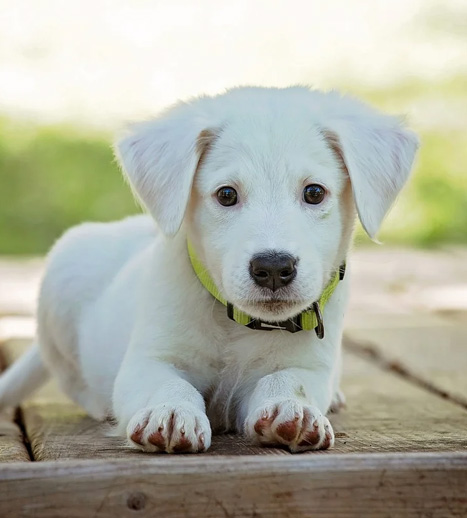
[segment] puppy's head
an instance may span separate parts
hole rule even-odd
[[[383,219],[408,177],[418,144],[417,137],[394,118],[382,115],[355,100],[300,88],[277,89],[239,88],[213,98],[201,98],[190,103],[177,105],[156,120],[135,127],[132,133],[118,144],[117,152],[133,188],[166,235],[175,236],[184,220],[187,233],[198,255],[224,297],[244,312],[267,321],[281,321],[301,312],[317,299],[346,254],[352,232],[356,209],[366,231],[374,239]]]

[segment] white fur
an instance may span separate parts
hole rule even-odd
[[[38,335],[43,361],[65,392],[96,418],[116,417],[120,434],[126,434],[131,443],[147,451],[202,451],[210,445],[211,429],[244,431],[255,442],[287,445],[292,451],[332,446],[333,431],[325,415],[339,392],[342,323],[347,300],[348,276],[340,283],[324,311],[325,338],[320,341],[312,330],[295,333],[254,331],[228,320],[225,308],[199,284],[188,258],[186,244],[188,237],[224,297],[249,314],[273,322],[292,317],[316,301],[332,274],[347,255],[352,232],[356,205],[361,221],[371,236],[375,235],[387,210],[406,181],[417,146],[416,137],[394,120],[348,98],[297,87],[286,89],[238,88],[216,97],[206,97],[179,104],[155,120],[136,126],[117,146],[117,152],[133,190],[157,222],[144,215],[109,224],[84,224],[67,232],[50,253],[39,302]],[[281,303],[271,304],[266,291],[255,284],[247,271],[252,255],[271,248],[299,257],[297,278],[280,292]],[[41,379],[38,361],[22,360],[0,380],[0,401],[4,404],[16,404],[30,387],[25,378],[36,372],[35,381]],[[321,183],[329,193],[320,205],[307,205],[302,198],[303,188],[310,183]],[[222,207],[214,196],[219,186],[234,186],[240,201],[233,207]],[[283,431],[297,430],[293,437]]]

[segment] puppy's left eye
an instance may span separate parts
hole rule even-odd
[[[221,187],[217,192],[217,198],[220,204],[224,206],[232,206],[236,204],[238,200],[237,192],[234,188],[229,186]]]
[[[320,204],[323,200],[325,198],[326,192],[325,188],[318,184],[310,184],[305,187],[303,193],[303,197],[305,202],[309,204]]]

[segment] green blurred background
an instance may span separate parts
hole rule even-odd
[[[21,62],[22,78],[31,76],[39,86],[36,105],[31,104],[27,92],[7,91],[11,102],[0,102],[0,254],[44,254],[66,228],[86,220],[110,220],[134,213],[139,210],[115,163],[111,149],[112,136],[125,118],[137,118],[188,92],[194,94],[207,90],[216,91],[234,84],[235,76],[242,83],[271,84],[283,85],[303,79],[323,87],[335,86],[344,91],[355,95],[390,113],[408,113],[410,125],[420,134],[422,144],[413,178],[385,223],[379,239],[386,243],[431,247],[450,243],[467,244],[467,67],[463,67],[459,55],[467,61],[466,34],[457,30],[459,15],[465,19],[466,11],[451,3],[427,2],[422,9],[416,2],[408,24],[406,18],[402,26],[406,37],[414,23],[425,31],[413,45],[421,51],[430,52],[430,45],[443,45],[447,33],[456,38],[451,48],[434,55],[439,61],[440,74],[436,74],[436,65],[423,65],[428,61],[418,57],[419,69],[407,71],[411,65],[391,74],[397,68],[390,52],[372,32],[366,40],[380,46],[388,62],[390,81],[379,72],[370,81],[356,69],[355,74],[342,66],[338,75],[316,61],[317,75],[305,68],[298,74],[299,66],[290,72],[290,81],[283,77],[275,81],[268,63],[261,75],[241,68],[243,48],[226,47],[230,57],[230,69],[236,63],[230,80],[226,71],[226,82],[212,82],[209,69],[194,76],[192,91],[187,83],[166,93],[171,84],[179,86],[177,73],[165,63],[153,62],[150,85],[144,83],[145,73],[127,78],[124,89],[110,72],[102,78],[91,78],[89,91],[76,89],[77,94],[66,90],[80,78],[76,70],[66,70],[62,96],[68,103],[55,104],[44,94],[47,100],[42,107],[40,89],[49,94],[51,77],[63,79],[59,68],[33,70],[31,64],[41,63],[63,45],[72,45],[66,33],[47,40],[49,46],[41,50],[41,39],[47,31],[46,19],[32,22],[31,33],[37,37],[27,40],[25,55],[24,33],[10,30],[2,39],[14,44],[11,52],[0,51],[0,82],[4,71],[17,70],[15,59]],[[205,30],[217,31],[241,31],[243,22],[241,18],[231,26],[212,22]],[[94,97],[107,101],[96,122],[93,112],[94,106],[86,102]],[[125,61],[117,60],[114,66],[123,77],[131,56]],[[370,55],[361,54],[362,65],[372,64],[379,47]],[[294,57],[291,49],[279,55],[283,67]],[[449,68],[442,60],[443,52],[459,61]],[[349,43],[344,40],[332,55],[341,52],[343,61]],[[76,48],[75,59],[78,64],[86,61],[86,55]],[[194,12],[199,18],[211,8],[209,1],[203,1],[204,10]],[[19,1],[19,7],[10,7],[10,11],[21,14],[27,5]],[[159,83],[161,69],[170,80],[169,86]],[[383,26],[384,13],[373,12],[377,22]],[[359,229],[356,243],[363,244],[368,242]],[[145,92],[139,105],[136,93],[140,87]],[[143,46],[149,54],[155,42],[151,40]],[[126,103],[132,108],[127,112],[115,110]],[[108,90],[99,90],[96,83],[102,79]],[[147,92],[155,84],[155,103]],[[105,53],[95,62],[96,67],[105,63]],[[369,9],[370,3],[360,0],[357,4]],[[126,8],[131,3],[117,2],[119,8]],[[279,33],[278,40],[294,36]],[[343,7],[338,0],[333,0],[337,10]],[[98,25],[94,27],[96,35],[105,25]],[[107,43],[112,46],[116,41],[109,35]],[[84,41],[85,35],[79,25],[77,29]],[[105,22],[106,13],[104,3],[101,14]],[[182,10],[188,3],[176,2]],[[136,44],[135,55],[142,50]],[[259,64],[261,53],[254,56]],[[325,15],[332,19],[332,10]],[[179,13],[170,14],[176,20]],[[141,2],[148,9],[151,4]],[[185,45],[192,44],[188,37]],[[283,49],[279,40],[277,48]]]

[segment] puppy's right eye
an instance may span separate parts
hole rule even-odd
[[[235,189],[229,186],[225,186],[220,188],[217,192],[217,198],[220,204],[224,206],[232,206],[236,204],[238,200],[237,193]]]

